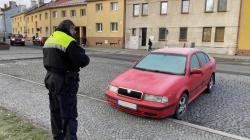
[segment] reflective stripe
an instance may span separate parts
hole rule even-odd
[[[50,37],[49,37],[45,43],[44,48],[57,48],[61,50],[66,50],[66,49],[72,41],[74,41],[76,40],[72,37],[63,32],[59,31],[54,32]],[[62,47],[65,49],[60,48]],[[46,47],[49,46],[51,47]],[[61,47],[58,47],[59,46]]]
[[[66,52],[66,48],[60,45],[56,44],[48,44],[43,47],[44,48],[55,48],[60,50],[64,52]]]

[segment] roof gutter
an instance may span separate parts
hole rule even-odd
[[[238,55],[239,51],[239,45],[240,41],[239,43],[240,35],[241,24],[242,10],[243,4],[243,0],[240,0],[240,8],[239,15],[238,26],[237,39],[236,44],[237,42],[235,55]]]

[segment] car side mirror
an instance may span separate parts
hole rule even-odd
[[[134,66],[135,65],[138,64],[139,61],[137,60],[135,61],[133,61]]]
[[[194,68],[193,70],[192,68],[191,74],[202,74],[202,73],[201,69],[198,69]]]

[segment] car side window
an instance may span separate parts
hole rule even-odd
[[[190,71],[195,68],[200,68],[200,65],[198,59],[196,55],[192,55],[190,65]]]
[[[201,60],[202,66],[207,64],[209,61],[208,55],[207,57],[204,53],[200,52],[198,52],[197,54],[200,60]]]

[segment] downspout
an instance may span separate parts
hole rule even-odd
[[[125,37],[126,33],[125,35],[126,29],[126,0],[124,0],[124,9],[123,18],[124,16],[123,23],[123,47],[121,48],[125,49],[125,44],[126,46],[125,41]]]
[[[52,30],[51,25],[52,27],[51,22],[51,9],[49,9],[50,22],[50,36],[52,34]]]
[[[238,55],[239,51],[239,41],[240,35],[240,31],[241,27],[240,29],[241,21],[241,15],[242,17],[241,13],[242,15],[242,10],[243,0],[240,0],[240,9],[239,14],[238,27],[237,38],[237,42],[235,55]]]

